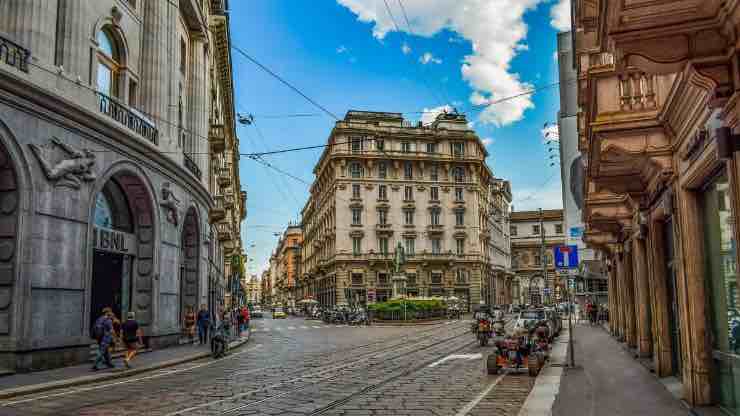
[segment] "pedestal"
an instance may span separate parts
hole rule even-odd
[[[392,299],[396,299],[405,297],[406,289],[406,285],[407,279],[405,275],[393,275],[392,278]]]

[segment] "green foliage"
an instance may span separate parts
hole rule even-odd
[[[386,302],[382,302],[369,305],[368,309],[373,312],[376,317],[383,320],[390,319],[402,319],[404,312],[407,319],[420,319],[430,317],[443,315],[446,308],[445,303],[441,300],[435,299],[431,300],[399,299],[395,299]]]

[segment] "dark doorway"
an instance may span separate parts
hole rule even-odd
[[[111,307],[116,316],[120,318],[124,307],[123,272],[123,265],[124,255],[95,250],[93,258],[93,273],[91,289],[92,293],[90,315],[91,313],[90,325],[93,326],[95,321],[101,314],[103,308],[107,307]]]

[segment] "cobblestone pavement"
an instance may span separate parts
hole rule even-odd
[[[494,415],[516,415],[534,383],[527,375],[488,376],[485,372],[485,358],[491,347],[479,348],[470,332],[467,321],[455,321],[443,324],[411,327],[336,327],[299,319],[275,320],[268,318],[255,322],[256,328],[249,343],[221,360],[203,360],[111,382],[53,391],[0,402],[0,415],[221,415]]]

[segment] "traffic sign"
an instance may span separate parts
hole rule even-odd
[[[556,268],[566,268],[568,269],[577,268],[579,263],[578,254],[578,249],[576,245],[565,245],[561,246],[557,246],[553,248],[555,262]]]
[[[543,289],[543,291],[545,295],[549,295],[551,290],[551,289],[546,287],[546,288]]]

